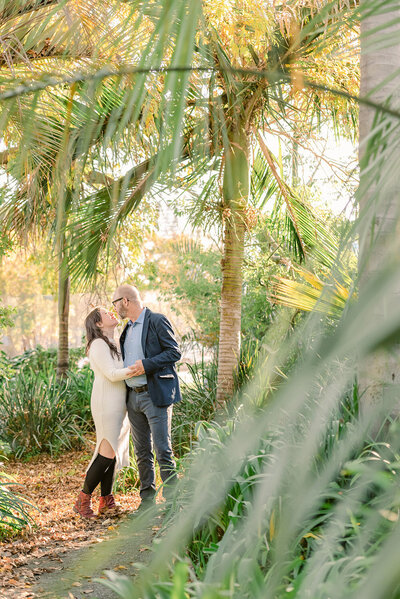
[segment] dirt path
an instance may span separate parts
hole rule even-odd
[[[41,510],[32,509],[31,513],[34,523],[30,529],[12,539],[0,541],[0,599],[25,599],[43,597],[57,582],[55,591],[61,597],[89,597],[104,599],[117,596],[98,583],[92,583],[92,578],[102,576],[103,569],[109,569],[132,576],[137,569],[134,564],[146,562],[152,540],[160,525],[160,516],[155,517],[145,528],[138,526],[142,518],[133,515],[139,504],[138,491],[131,491],[124,494],[115,494],[123,509],[122,515],[119,519],[102,518],[94,522],[84,521],[72,512],[72,507],[83,480],[84,470],[90,456],[90,449],[72,452],[53,459],[49,456],[40,456],[27,463],[13,462],[2,464],[0,469],[11,475],[21,485],[16,489]]]
[[[97,578],[108,579],[103,570],[115,572],[128,576],[134,580],[139,568],[146,564],[151,556],[150,548],[154,537],[160,528],[161,516],[157,515],[146,525],[138,516],[129,516],[122,522],[116,525],[116,529],[110,536],[102,542],[87,548],[65,554],[61,563],[62,570],[42,575],[33,589],[32,597],[82,599],[89,597],[96,599],[115,599],[117,596],[113,591],[96,580]]]

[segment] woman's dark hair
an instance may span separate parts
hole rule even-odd
[[[111,354],[114,357],[121,357],[115,344],[110,341],[103,333],[101,328],[97,324],[102,322],[101,316],[100,307],[96,307],[89,313],[85,320],[86,336],[87,338],[86,353],[88,353],[92,342],[96,339],[99,338],[104,340],[110,348]]]

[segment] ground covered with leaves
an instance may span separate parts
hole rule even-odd
[[[45,455],[37,456],[28,462],[8,461],[0,467],[19,484],[14,489],[36,507],[31,509],[32,525],[24,531],[10,538],[0,538],[0,597],[9,599],[38,597],[34,590],[37,583],[47,573],[60,571],[60,577],[64,568],[65,555],[81,548],[102,542],[111,535],[122,519],[137,508],[140,502],[137,490],[115,496],[122,509],[122,516],[112,519],[105,517],[88,522],[83,520],[73,512],[73,505],[83,482],[85,470],[91,455],[89,447],[84,450],[72,451],[55,458]],[[94,510],[97,511],[98,496],[94,493]]]

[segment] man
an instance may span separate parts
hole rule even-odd
[[[140,494],[143,505],[152,502],[156,492],[153,450],[154,446],[164,487],[163,494],[167,497],[177,479],[171,443],[171,428],[172,404],[180,401],[181,397],[175,363],[180,359],[181,354],[170,323],[164,315],[155,313],[143,305],[138,290],[130,285],[122,285],[115,291],[112,302],[120,317],[129,319],[120,337],[121,353],[125,364],[134,365],[133,372],[134,376],[125,381],[128,387],[127,406],[140,480]]]

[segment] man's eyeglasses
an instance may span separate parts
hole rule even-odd
[[[121,297],[117,299],[113,301],[112,300],[112,304],[115,308],[116,303],[122,300],[123,299],[125,298]]]

